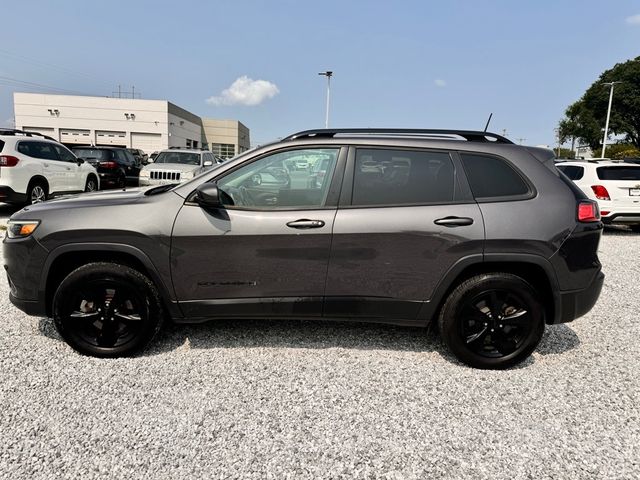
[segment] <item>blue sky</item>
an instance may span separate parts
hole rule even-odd
[[[166,99],[201,116],[239,119],[251,129],[252,143],[263,143],[299,130],[324,126],[326,80],[316,73],[333,69],[331,127],[393,127],[482,129],[490,111],[494,114],[490,129],[500,133],[504,128],[512,139],[525,138],[527,144],[553,144],[553,130],[567,105],[578,99],[602,71],[640,54],[640,1],[505,1],[348,1],[236,0],[200,1],[22,1],[3,4],[0,50],[0,122],[5,125],[13,115],[12,91],[44,91],[48,89],[16,83],[15,79],[58,89],[49,91],[109,95],[121,84],[125,89],[134,85],[144,98]],[[265,83],[243,82],[253,95],[246,96],[242,85],[224,101],[222,92],[243,76]],[[232,104],[247,99],[255,105]]]

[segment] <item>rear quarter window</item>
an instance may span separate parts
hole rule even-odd
[[[569,165],[558,165],[557,168],[566,175],[569,179],[574,180],[579,180],[583,178],[584,172],[584,167]]]
[[[1,153],[4,147],[5,143],[4,141],[0,140],[0,151]]]
[[[504,160],[500,158],[488,155],[478,154],[461,153],[460,156],[473,194],[476,199],[517,199],[530,197],[532,193],[531,189],[519,173]]]
[[[599,167],[596,169],[598,178],[601,180],[618,180],[623,181],[628,180],[635,181],[640,180],[640,167],[626,166],[609,166],[605,167]]]

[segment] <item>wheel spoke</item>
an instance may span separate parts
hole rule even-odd
[[[70,314],[70,318],[80,320],[84,320],[92,322],[98,320],[100,317],[100,313],[96,312],[87,312],[75,311]]]
[[[502,309],[504,302],[498,299],[497,291],[491,291],[488,306],[491,312],[493,319],[497,319],[501,315]]]
[[[139,314],[132,313],[130,314],[126,314],[119,312],[114,314],[114,318],[119,321],[122,322],[139,322],[142,320]]]
[[[498,331],[494,333],[495,339],[492,336],[492,342],[497,350],[503,355],[508,355],[514,352],[517,348],[517,341],[511,336],[507,336],[504,332]]]
[[[483,326],[483,327],[479,332],[466,336],[466,343],[469,345],[473,344],[478,342],[483,343],[489,331],[488,327]]]
[[[98,346],[103,347],[111,347],[115,346],[118,336],[114,323],[115,322],[108,321],[103,323],[102,327],[99,331],[99,333],[96,339]]]
[[[509,325],[513,325],[522,324],[529,316],[529,312],[524,309],[520,309],[513,313],[503,316],[502,323]]]

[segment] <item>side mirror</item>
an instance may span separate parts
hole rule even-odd
[[[83,164],[84,162],[85,161],[81,158],[77,158],[77,165],[79,166]]]
[[[204,160],[203,166],[205,167],[209,167],[213,165],[213,162],[209,160],[205,161]]]
[[[197,187],[196,192],[195,200],[201,207],[210,208],[222,208],[223,205],[220,199],[220,193],[218,189],[217,184],[213,183],[204,183]]]
[[[154,159],[153,158],[149,158],[147,161],[147,163],[154,163]]]

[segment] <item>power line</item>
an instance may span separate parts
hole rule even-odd
[[[4,76],[0,76],[0,80],[7,86],[35,87],[41,89],[60,92],[64,93],[84,95],[88,95],[89,94],[80,92],[42,84],[22,80]],[[8,84],[9,81],[12,84]]]
[[[18,60],[38,66],[42,68],[51,69],[55,69],[64,73],[83,76],[100,82],[106,85],[111,85],[111,83],[99,77],[83,72],[75,71],[62,66],[20,55],[0,49],[0,55]]]

